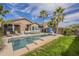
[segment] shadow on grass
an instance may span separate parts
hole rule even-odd
[[[64,56],[79,56],[79,37],[75,37],[74,41],[72,43],[67,50],[63,53],[61,54]]]

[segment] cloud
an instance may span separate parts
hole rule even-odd
[[[29,6],[22,10],[19,10],[23,12],[31,13],[31,14],[36,16],[37,15],[38,16],[41,10],[46,10],[48,12],[54,13],[53,12],[56,8],[60,6],[66,9],[72,5],[74,4],[62,3],[63,4],[57,3],[43,3],[45,4],[39,3],[32,3],[27,5],[29,5]],[[15,6],[18,4],[13,4]]]
[[[67,8],[71,6],[73,4],[63,4],[65,3],[62,4],[58,3],[60,4],[56,3],[52,3],[54,4],[48,3],[44,3],[46,4],[33,4],[35,5],[31,4],[33,6],[37,6],[38,9],[35,10],[31,13],[34,15],[39,15],[39,14],[41,10],[45,10],[52,13],[56,8],[60,6],[66,9]]]
[[[78,19],[79,19],[79,10],[78,12],[79,8],[78,4],[79,6],[79,4],[69,3],[32,3],[26,4],[28,3],[19,4],[15,3],[17,4],[13,3],[8,4],[7,6],[11,8],[11,13],[15,18],[22,17],[23,16],[39,23],[40,22],[40,19],[38,17],[41,10],[46,10],[47,11],[49,15],[49,20],[51,16],[52,17],[53,17],[53,13],[57,7],[61,6],[61,7],[65,8],[64,14],[65,13],[66,14],[65,17],[64,22],[60,22],[60,25],[58,26],[64,26],[64,27],[69,25],[75,23],[79,23]],[[49,21],[47,19],[46,18],[45,22]],[[37,20],[38,18],[39,20]],[[8,6],[8,5],[9,5],[10,6]],[[29,14],[30,14],[30,15],[29,16]],[[42,21],[41,20],[41,22],[42,22]],[[22,16],[21,16],[21,15],[22,15]],[[77,22],[77,21],[78,21],[78,22]]]
[[[65,16],[65,20],[63,21],[70,21],[74,20],[79,19],[79,11],[78,13],[70,14]]]
[[[77,13],[66,15],[64,21],[59,23],[59,27],[64,27],[74,24],[79,24],[79,12]]]
[[[18,4],[12,3],[14,4],[10,4],[14,7],[12,10],[12,11],[17,10],[23,12],[29,13],[35,16],[39,16],[39,14],[41,10],[45,10],[49,13],[50,11],[50,14],[53,14],[53,12],[56,8],[60,6],[66,9],[72,5],[74,4],[62,3],[63,4],[59,3],[43,3],[45,4],[40,3],[36,3],[24,4]],[[25,6],[25,8],[20,10],[18,9],[22,7]]]

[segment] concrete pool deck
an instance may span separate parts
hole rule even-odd
[[[13,51],[12,44],[13,43],[6,43],[6,47],[1,51],[0,52],[0,56],[19,56],[31,51],[35,49],[48,43],[55,39],[59,38],[59,37],[63,35],[59,35],[59,34],[55,36],[48,36],[40,38],[40,40],[37,40],[32,43],[27,45],[23,48]]]
[[[9,36],[11,37],[4,36],[3,39],[5,42],[5,43],[8,42],[9,39],[14,38],[26,37],[31,36],[40,35],[47,34],[49,33],[40,33],[38,34],[25,34],[15,35]]]

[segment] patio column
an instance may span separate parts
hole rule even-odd
[[[13,31],[14,33],[15,28],[14,23],[12,26]]]
[[[32,30],[30,25],[29,30],[30,32]]]
[[[26,26],[27,25],[23,24],[21,25],[20,26],[20,30],[21,34],[24,34]]]
[[[31,26],[31,30],[32,32],[32,28]]]

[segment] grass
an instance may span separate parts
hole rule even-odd
[[[27,56],[76,56],[74,55],[78,56],[79,54],[79,38],[78,38],[74,36],[62,36],[64,37],[60,37],[60,38],[55,40],[51,42],[46,45],[39,48],[24,55]]]

